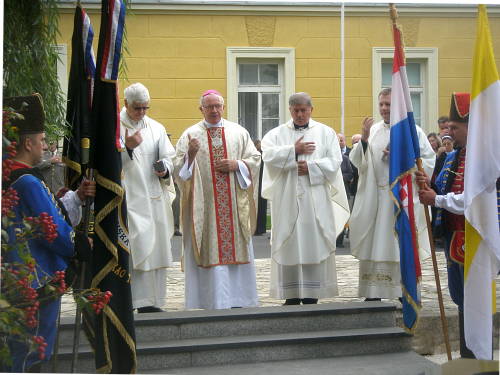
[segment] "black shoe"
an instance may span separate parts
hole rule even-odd
[[[174,236],[182,236],[182,234],[179,230],[175,230],[174,232]]]
[[[398,297],[399,302],[402,304],[403,304],[403,298],[402,297]]]
[[[151,313],[160,312],[164,312],[164,310],[160,308],[153,306],[148,306],[146,307],[142,307],[137,309],[138,311],[138,313]]]
[[[381,298],[365,298],[364,302],[365,301],[369,302],[370,301],[381,301]]]
[[[300,305],[301,301],[301,299],[297,298],[293,298],[289,299],[286,299],[285,303],[283,304],[284,306],[287,305]]]
[[[302,299],[302,305],[309,304],[317,304],[318,300],[319,299],[313,298],[306,298]]]

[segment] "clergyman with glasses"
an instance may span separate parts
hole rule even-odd
[[[173,169],[172,158],[175,153],[164,126],[146,115],[149,108],[150,98],[148,89],[140,83],[136,83],[124,89],[125,105],[120,114],[121,127],[120,134],[123,146],[122,159],[123,174],[122,185],[125,191],[128,222],[128,238],[131,257],[131,285],[133,305],[140,313],[164,311],[160,308],[166,305],[166,268],[172,266],[171,240],[174,230],[174,224],[171,203],[175,196],[172,177]]]
[[[183,234],[183,250],[185,278],[185,296],[186,308],[221,309],[236,307],[249,307],[258,305],[252,238],[255,227],[256,205],[261,157],[245,128],[222,117],[224,110],[224,99],[217,90],[208,90],[201,95],[199,108],[203,116],[203,120],[185,130],[178,141],[174,160],[176,180],[181,192],[181,230]]]

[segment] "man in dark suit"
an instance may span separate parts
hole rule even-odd
[[[349,201],[350,201],[351,185],[354,179],[353,168],[348,156],[352,148],[347,147],[345,140],[345,137],[343,133],[337,133],[338,138],[342,156],[341,170],[344,182],[346,193]],[[343,240],[346,233],[346,228],[337,236],[336,247],[343,247]]]

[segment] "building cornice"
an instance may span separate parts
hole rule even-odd
[[[168,14],[219,15],[262,15],[311,16],[331,16],[341,13],[341,3],[337,2],[317,1],[304,1],[300,2],[247,0],[241,1],[208,0],[202,1],[197,0],[173,1],[163,0],[151,1],[129,0],[131,13],[138,14]],[[399,16],[403,17],[410,16],[435,17],[477,17],[477,5],[469,4],[412,4],[396,2]],[[345,16],[379,16],[389,14],[388,3],[355,3],[349,2],[344,5]],[[101,6],[98,0],[81,1],[83,7],[91,13],[99,11]],[[71,12],[77,2],[61,0],[59,6],[62,12]],[[500,17],[500,5],[488,5],[488,13],[490,17]]]

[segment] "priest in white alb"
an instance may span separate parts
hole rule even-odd
[[[200,110],[205,119],[184,131],[177,144],[174,162],[176,178],[181,194],[181,225],[183,236],[183,263],[185,275],[185,308],[221,309],[236,307],[249,307],[258,305],[252,238],[255,229],[257,188],[259,178],[260,154],[255,147],[247,130],[241,126],[222,118],[224,107],[224,100],[220,93],[214,90],[207,90],[200,98]]]
[[[262,140],[264,169],[262,187],[262,196],[271,201],[271,220],[272,224],[271,241],[271,275],[270,296],[276,298],[285,299],[285,305],[310,304],[317,303],[318,299],[336,296],[338,291],[335,260],[336,238],[342,231],[349,216],[349,207],[340,168],[342,157],[337,135],[332,128],[311,119],[313,109],[311,97],[306,93],[295,93],[289,99],[289,109],[293,119],[269,131]]]
[[[173,166],[172,161],[175,151],[168,137],[164,126],[146,115],[150,101],[150,96],[146,87],[140,83],[136,83],[124,89],[125,105],[120,114],[121,127],[120,135],[124,148],[122,155],[123,178],[122,182],[125,192],[127,208],[128,234],[128,244],[131,256],[131,285],[133,305],[139,313],[160,312],[166,303],[166,268],[172,266],[171,239],[174,229],[171,202],[176,197],[172,180]]]
[[[365,118],[363,122],[361,141],[356,144],[350,154],[350,160],[358,170],[359,176],[357,193],[349,224],[351,253],[359,260],[359,286],[358,295],[367,301],[402,298],[399,246],[394,227],[395,223],[394,204],[390,194],[389,183],[389,157],[391,89],[387,88],[381,91],[378,97],[380,115],[384,119],[376,124],[372,118]],[[424,207],[420,202],[418,196],[418,188],[413,176],[413,199],[420,257],[421,261],[429,257],[430,253],[430,247],[426,224]],[[420,127],[416,126],[423,168],[427,174],[432,174],[435,162],[435,154],[425,134]]]

